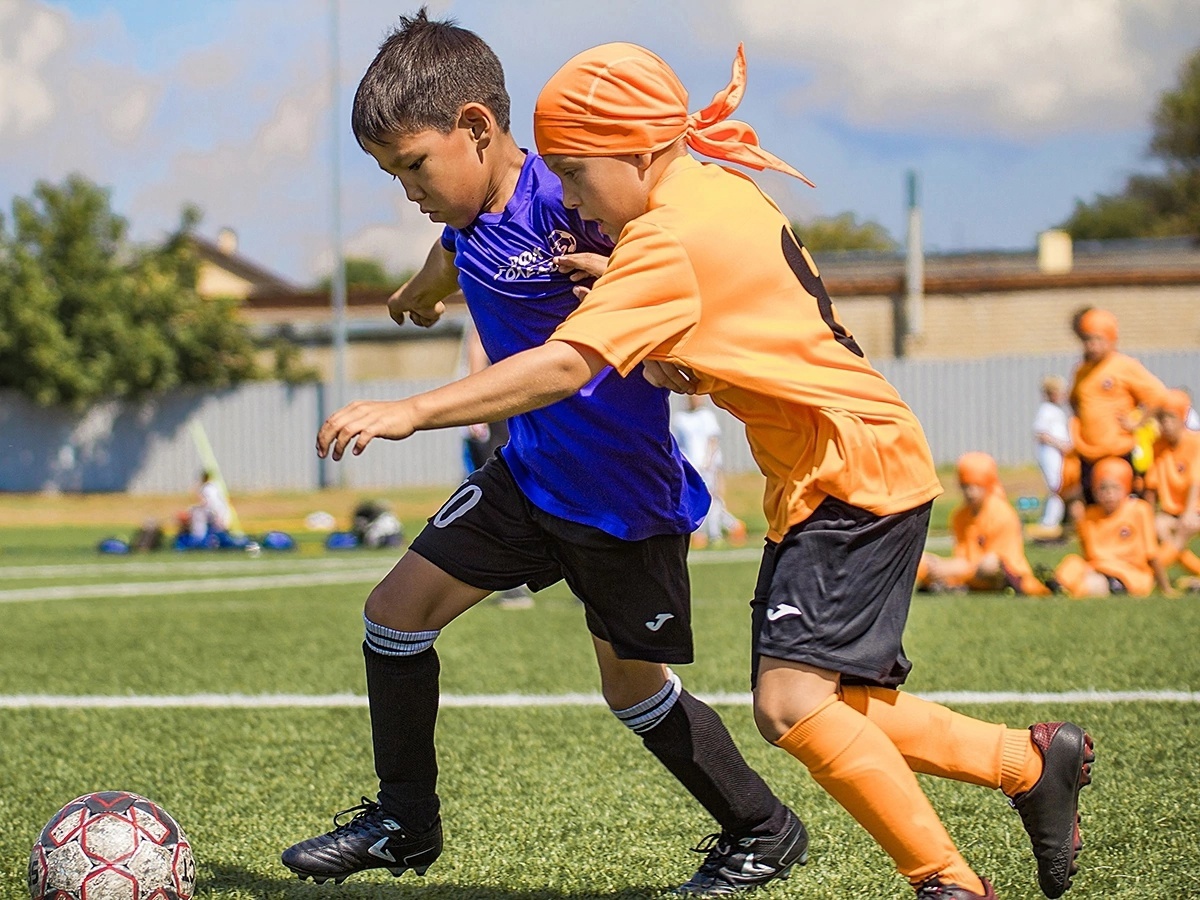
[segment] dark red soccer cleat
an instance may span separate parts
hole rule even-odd
[[[1091,782],[1091,769],[1095,756],[1092,738],[1074,723],[1041,723],[1030,726],[1033,742],[1043,756],[1044,771],[1032,789],[1013,798],[1011,803],[1018,812],[1031,841],[1037,865],[1039,886],[1047,898],[1059,898],[1071,887],[1071,879],[1078,869],[1076,860],[1083,846],[1079,828],[1078,798],[1080,790]]]

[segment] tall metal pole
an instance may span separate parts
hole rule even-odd
[[[340,142],[342,126],[340,104],[340,75],[339,0],[330,0],[330,73],[329,84],[331,99],[331,237],[333,248],[333,269],[331,281],[332,343],[334,377],[333,395],[329,404],[329,412],[339,409],[346,403],[346,283],[342,235],[341,168]],[[340,486],[344,480],[342,467],[337,467],[334,482]]]
[[[924,260],[922,234],[921,210],[919,196],[919,177],[915,170],[907,172],[907,197],[908,215],[906,245],[905,288],[905,336],[920,336],[923,332],[924,294]]]

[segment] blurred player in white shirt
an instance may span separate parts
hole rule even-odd
[[[684,456],[701,475],[712,498],[712,503],[708,514],[692,537],[692,547],[699,550],[727,536],[730,544],[741,545],[746,539],[746,525],[728,511],[724,498],[723,460],[720,447],[721,429],[715,412],[704,395],[686,395],[687,408],[672,412],[671,429]]]
[[[1044,505],[1044,513],[1038,529],[1033,529],[1037,537],[1046,538],[1060,536],[1066,506],[1062,498],[1064,455],[1072,449],[1067,413],[1063,403],[1066,398],[1066,381],[1059,376],[1051,374],[1042,381],[1043,400],[1036,413],[1032,429],[1036,444],[1035,451],[1036,460],[1045,481],[1048,492]]]

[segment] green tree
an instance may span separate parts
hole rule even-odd
[[[1198,48],[1182,66],[1177,86],[1160,97],[1153,121],[1153,132],[1148,148],[1148,155],[1161,161],[1164,167],[1163,174],[1136,174],[1129,177],[1123,190],[1117,194],[1098,195],[1090,202],[1077,201],[1073,213],[1062,225],[1075,239],[1092,239],[1200,235],[1200,52]]]
[[[0,387],[16,389],[39,405],[79,408],[102,399],[134,398],[184,385],[223,387],[259,376],[251,335],[235,316],[237,300],[201,298],[195,291],[199,262],[187,239],[200,217],[194,207],[183,210],[178,228],[162,245],[146,249],[130,245],[127,222],[111,210],[108,192],[76,174],[60,185],[39,181],[30,197],[13,199],[11,229],[0,220]]]
[[[393,290],[410,277],[411,273],[397,275],[388,271],[378,259],[363,257],[346,257],[344,262],[347,287],[387,288]],[[319,290],[329,290],[331,286],[332,276],[327,274],[316,284]]]
[[[883,226],[873,221],[858,222],[853,212],[847,212],[831,217],[817,217],[805,223],[792,222],[792,227],[804,245],[813,252],[862,250],[873,251],[891,251],[897,248],[897,243]]]

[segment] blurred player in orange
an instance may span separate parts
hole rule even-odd
[[[1157,414],[1160,436],[1154,447],[1153,463],[1146,475],[1146,500],[1152,505],[1157,501],[1156,529],[1161,548],[1159,557],[1164,569],[1177,561],[1193,575],[1200,576],[1200,558],[1188,548],[1188,543],[1200,530],[1200,433],[1187,430],[1185,423],[1190,405],[1190,397],[1183,390],[1170,390]]]
[[[951,516],[951,529],[954,537],[953,556],[947,559],[931,553],[923,553],[917,576],[917,587],[934,591],[959,588],[981,591],[997,591],[1008,587],[1025,595],[1046,595],[1050,590],[1035,577],[1025,554],[1020,519],[1008,500],[1001,485],[995,460],[984,452],[968,452],[958,459],[957,471],[964,502]]]
[[[1055,579],[1073,598],[1126,594],[1137,597],[1148,596],[1156,586],[1170,596],[1173,592],[1160,559],[1152,507],[1144,500],[1130,496],[1134,469],[1124,458],[1109,457],[1095,462],[1091,475],[1096,502],[1088,505],[1078,525],[1082,556],[1071,554],[1063,558],[1054,572]]]
[[[1075,371],[1070,393],[1070,403],[1075,415],[1071,421],[1072,443],[1080,459],[1080,478],[1081,496],[1074,497],[1070,504],[1071,518],[1077,525],[1083,515],[1084,504],[1093,504],[1091,469],[1098,460],[1108,457],[1120,457],[1131,461],[1136,442],[1134,431],[1147,415],[1161,405],[1166,387],[1138,361],[1117,351],[1118,325],[1116,317],[1106,310],[1091,308],[1078,317],[1076,330],[1083,346],[1083,360]]]
[[[581,303],[544,345],[510,356],[475,376],[402,401],[354,403],[330,416],[317,435],[319,454],[359,453],[375,437],[401,439],[421,430],[490,419],[555,403],[579,390],[608,364],[623,378],[643,363],[647,379],[704,395],[746,423],[751,450],[766,479],[764,506],[769,532],[752,605],[754,717],[763,736],[792,755],[881,845],[922,900],[993,900],[996,892],[963,859],[921,788],[916,771],[1003,790],[1019,812],[1033,845],[1042,892],[1058,898],[1069,886],[1079,848],[1078,793],[1090,779],[1091,739],[1072,723],[1042,723],[1025,730],[979,721],[898,690],[911,668],[901,642],[933,499],[941,490],[922,428],[892,386],[874,369],[839,317],[814,264],[778,208],[745,173],[696,161],[689,149],[721,161],[804,176],[760,147],[751,126],[729,119],[745,90],[745,59],[739,47],[731,83],[702,111],[688,115],[686,91],[666,62],[635,44],[605,44],[570,59],[548,82],[536,104],[534,132],[539,151],[562,182],[564,202],[617,241],[605,271]]]

